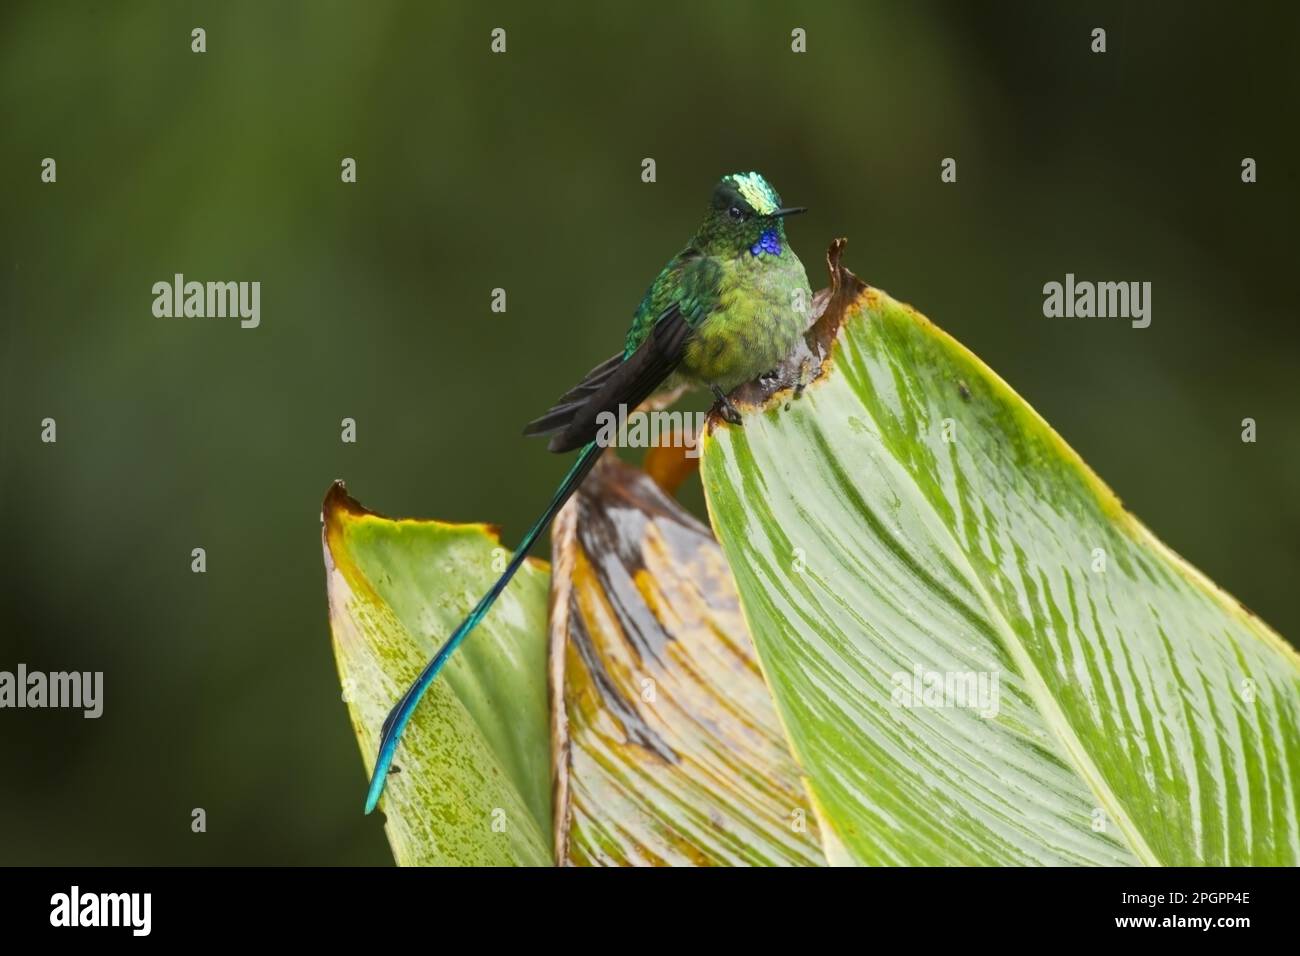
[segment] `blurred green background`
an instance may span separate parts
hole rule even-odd
[[[360,815],[365,776],[339,692],[329,640],[318,524],[321,495],[337,476],[368,506],[390,514],[501,522],[508,544],[526,527],[568,464],[518,436],[521,425],[616,346],[647,283],[688,237],[721,173],[762,169],[790,202],[812,207],[789,231],[817,289],[828,240],[848,235],[847,265],[868,281],[915,305],[979,354],[1045,416],[1159,536],[1295,641],[1300,545],[1295,114],[1300,13],[1274,4],[1177,5],[864,3],[442,4],[381,2],[49,4],[6,4],[0,18],[3,251],[0,291],[0,666],[105,671],[105,715],[96,722],[62,711],[0,712],[0,863],[389,863],[380,818]],[[151,285],[178,272],[197,280],[261,280],[262,327],[243,331],[236,321],[153,318]],[[1043,318],[1041,286],[1069,272],[1088,279],[1152,281],[1153,324]],[[1259,183],[1240,183],[1242,157],[1258,159]],[[507,28],[508,53],[489,53],[489,31]],[[940,184],[939,161],[957,158],[958,183]],[[357,158],[359,183],[340,183],[342,157]],[[1092,27],[1108,29],[1108,53],[1089,52]],[[358,444],[340,443],[342,417],[358,420]],[[190,573],[190,550],[207,548],[208,573]],[[206,28],[208,53],[190,53],[190,29]],[[808,53],[790,53],[791,28],[807,29]],[[507,289],[508,313],[489,311],[490,289]],[[45,156],[58,160],[58,184],[38,180]],[[58,444],[39,442],[44,417],[57,419]],[[206,808],[208,833],[190,832],[191,808]],[[657,160],[658,182],[640,182],[641,158]],[[1245,416],[1258,420],[1258,443],[1239,440]]]

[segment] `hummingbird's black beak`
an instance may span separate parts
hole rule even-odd
[[[807,207],[784,207],[776,210],[768,215],[773,218],[778,218],[805,213],[808,211]]]

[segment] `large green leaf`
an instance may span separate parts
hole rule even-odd
[[[552,861],[549,736],[545,652],[548,575],[543,564],[530,561],[427,693],[405,732],[382,803],[390,843],[399,864],[550,865]],[[389,708],[498,574],[508,556],[485,526],[388,519],[365,510],[336,483],[325,497],[322,516],[331,627],[341,682],[368,773],[373,768],[380,728]],[[357,793],[359,814],[365,783],[359,779]]]
[[[741,396],[764,407],[738,427],[717,427],[707,440],[702,471],[712,520],[727,553],[768,681],[814,796],[831,859],[858,863],[1049,864],[1296,864],[1300,858],[1300,670],[1295,653],[1271,630],[1155,539],[1047,424],[997,376],[929,321],[838,267],[839,244],[832,247],[832,288],[809,338],[813,359],[827,358],[825,374],[801,394]],[[953,694],[908,699],[917,668],[923,687],[943,674],[998,680],[997,706],[983,717]]]
[[[557,845],[560,862],[581,865],[816,865],[824,863],[814,819],[742,619],[737,594],[720,548],[710,532],[645,474],[607,454],[558,518],[552,534],[554,562],[550,627],[556,766]]]

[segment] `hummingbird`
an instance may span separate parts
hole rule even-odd
[[[807,209],[783,206],[775,189],[757,171],[724,176],[714,187],[705,217],[686,246],[663,267],[638,305],[622,349],[593,368],[545,413],[524,427],[525,436],[550,436],[548,449],[555,453],[580,452],[544,510],[525,534],[508,565],[390,711],[382,726],[379,750],[367,793],[365,812],[371,814],[381,796],[403,732],[425,692],[457,648],[484,617],[516,573],[534,544],[595,464],[602,450],[596,440],[602,420],[623,406],[632,410],[654,395],[683,387],[708,388],[715,400],[715,411],[730,424],[741,426],[742,418],[727,396],[734,387],[773,371],[785,358],[803,332],[812,294],[804,267],[786,240],[784,219]]]

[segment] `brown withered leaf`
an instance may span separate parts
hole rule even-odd
[[[824,865],[814,818],[746,630],[731,574],[709,529],[685,511],[644,473],[607,455],[555,522],[548,652],[553,741],[557,862],[568,865]]]

